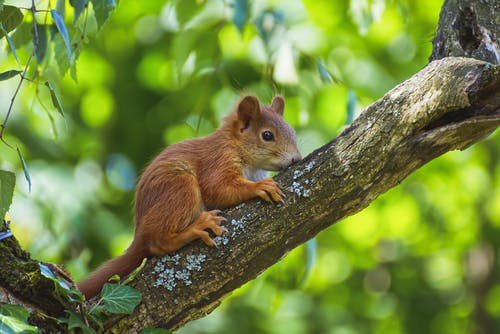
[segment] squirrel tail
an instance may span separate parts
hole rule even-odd
[[[125,253],[106,262],[82,281],[77,284],[78,289],[82,292],[86,299],[88,300],[100,293],[103,286],[114,274],[119,275],[121,279],[130,273],[141,264],[144,258],[148,256],[147,250],[143,247],[134,239],[134,240]]]

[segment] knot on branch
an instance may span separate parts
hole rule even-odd
[[[478,24],[477,20],[477,16],[473,8],[469,6],[463,8],[459,8],[458,14],[453,25],[457,32],[458,40],[462,48],[466,54],[470,54],[480,46],[482,39],[481,29]]]

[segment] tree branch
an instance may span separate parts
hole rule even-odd
[[[446,58],[433,62],[411,78],[396,87],[370,106],[347,128],[335,139],[276,177],[288,195],[284,205],[272,206],[257,200],[226,210],[222,213],[227,219],[228,234],[216,238],[218,248],[210,249],[200,242],[194,242],[175,254],[161,259],[153,258],[131,284],[143,293],[143,301],[132,316],[111,318],[106,327],[110,333],[134,332],[146,327],[178,328],[187,322],[205,315],[219,305],[222,298],[278,261],[291,250],[339,220],[360,211],[381,194],[398,184],[420,166],[448,151],[465,148],[489,135],[500,125],[500,67],[469,58]]]

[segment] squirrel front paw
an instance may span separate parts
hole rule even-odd
[[[268,202],[282,202],[285,197],[284,193],[281,190],[278,185],[273,179],[269,178],[264,179],[256,182],[255,190],[255,194],[263,199]]]

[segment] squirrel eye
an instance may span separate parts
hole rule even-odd
[[[274,140],[274,135],[271,131],[267,130],[263,132],[262,133],[262,139],[265,141],[270,141]]]

